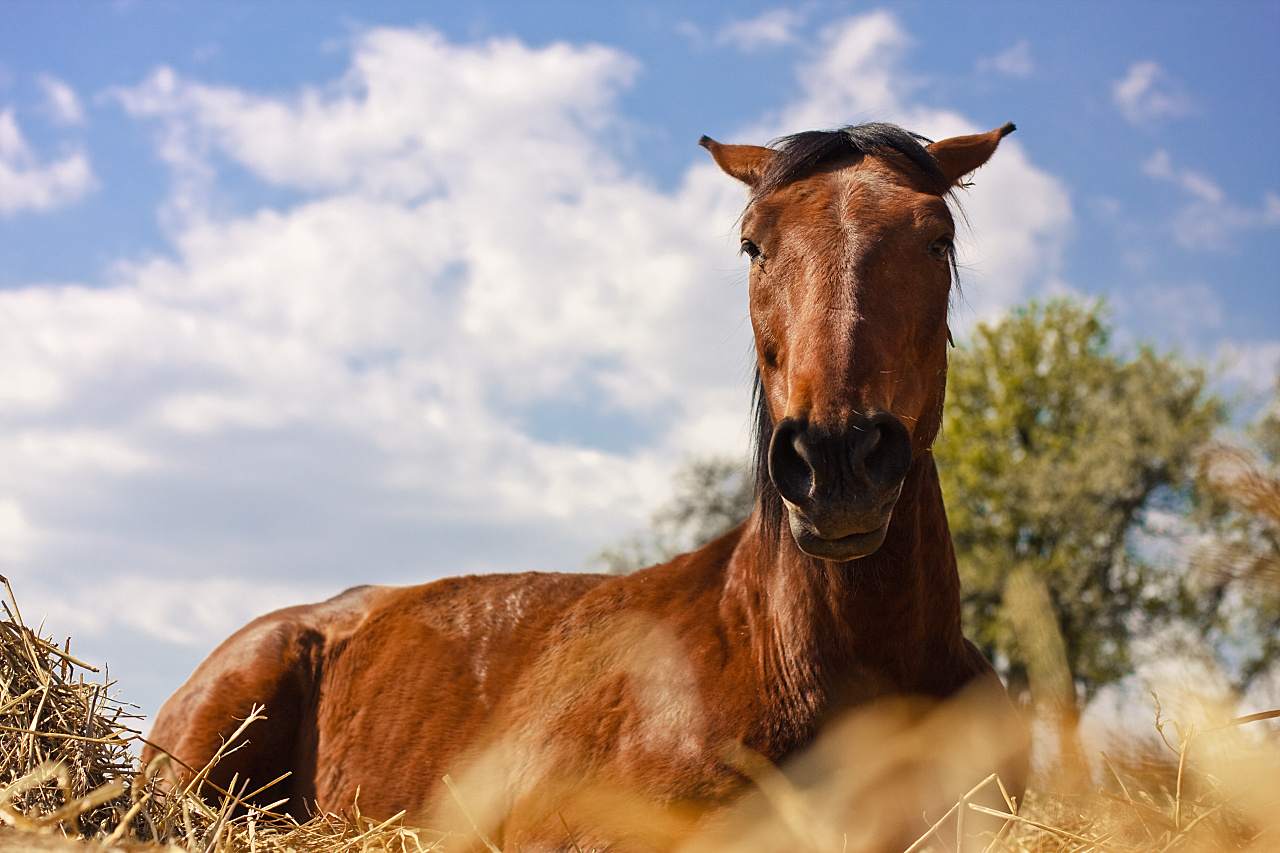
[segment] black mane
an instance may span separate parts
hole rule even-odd
[[[777,152],[761,180],[754,188],[753,196],[760,197],[831,161],[862,155],[894,152],[907,158],[938,185],[940,193],[945,193],[950,184],[934,158],[923,146],[932,141],[890,123],[868,123],[827,131],[806,131],[775,140],[771,145]]]
[[[766,558],[772,558],[772,550],[783,534],[783,526],[786,515],[783,498],[771,479],[769,471],[769,455],[774,425],[768,407],[761,374],[757,366],[753,383],[752,402],[755,417],[753,427],[754,454],[751,471],[757,505],[760,509],[762,535],[760,539]]]

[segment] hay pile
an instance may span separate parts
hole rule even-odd
[[[0,603],[5,617],[0,623],[0,785],[0,819],[9,826],[35,831],[64,827],[70,832],[94,837],[120,824],[120,817],[131,809],[129,780],[134,762],[129,748],[138,734],[128,725],[137,719],[109,695],[110,684],[84,680],[84,672],[98,672],[69,654],[70,639],[63,648],[24,625],[8,581],[1,577],[9,599]]]
[[[155,779],[159,766],[139,770],[134,759],[142,738],[133,727],[140,718],[110,693],[112,682],[85,677],[98,671],[70,655],[69,642],[61,646],[25,625],[7,581],[1,577],[9,600],[0,602],[0,806],[0,851],[165,851],[195,853],[403,853],[433,850],[440,835],[406,828],[397,817],[379,823],[357,815],[353,821],[326,814],[302,824],[268,811],[236,812],[243,790],[209,792],[199,777],[183,790],[168,790]],[[1156,734],[1146,743],[1125,742],[1110,750],[1105,760],[1107,780],[1091,790],[1063,791],[1052,775],[1037,780],[1020,811],[988,849],[1008,853],[1151,853],[1280,850],[1280,739],[1269,728],[1280,711],[1197,729],[1157,717]],[[800,848],[846,853],[837,833],[824,836],[793,826],[788,831]],[[955,843],[930,832],[912,850],[952,850]],[[222,804],[212,809],[202,794]]]
[[[143,738],[133,726],[142,719],[112,694],[113,681],[93,679],[99,670],[71,656],[69,638],[63,647],[25,624],[8,580],[0,576],[8,598],[0,603],[0,811],[0,850],[168,850],[195,853],[283,853],[287,851],[363,851],[397,853],[430,848],[396,820],[377,822],[358,817],[353,823],[327,814],[301,825],[286,817],[262,811],[232,818],[238,798],[229,792],[216,812],[199,796],[204,781],[199,776],[184,790],[168,790],[156,779],[160,766],[138,769],[135,759]]]

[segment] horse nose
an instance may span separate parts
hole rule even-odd
[[[884,412],[853,419],[838,431],[828,431],[796,419],[784,419],[774,431],[769,450],[769,471],[772,481],[786,501],[806,511],[815,504],[831,502],[856,506],[877,502],[881,495],[896,490],[910,467],[911,442],[909,432],[895,416]]]

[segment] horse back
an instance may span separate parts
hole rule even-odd
[[[286,799],[283,808],[301,819],[317,807],[343,812],[362,788],[361,809],[392,813],[432,798],[452,760],[484,730],[496,706],[545,642],[549,627],[586,592],[608,578],[600,575],[530,573],[450,578],[414,587],[355,587],[321,603],[286,608],[255,619],[218,646],[159,710],[142,757],[148,763],[162,750],[174,758],[169,780],[181,784],[206,767],[256,706],[263,714],[245,730],[238,749],[226,750],[206,776],[211,784],[226,791],[234,779],[252,791],[287,774],[287,778],[245,802],[260,806]]]

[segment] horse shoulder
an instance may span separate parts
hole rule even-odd
[[[393,813],[402,809],[420,810],[441,797],[441,776],[455,771],[463,756],[495,728],[495,713],[543,647],[567,609],[606,578],[598,575],[528,573],[454,577],[419,586],[399,588],[386,595],[351,634],[325,650],[316,716],[320,761],[316,771],[317,800],[323,808],[343,809],[359,791],[361,809],[368,813]]]
[[[537,786],[546,772],[585,779],[602,770],[610,775],[609,784],[640,790],[663,790],[678,798],[722,785],[720,751],[726,742],[739,742],[754,723],[737,713],[759,699],[758,679],[749,667],[756,660],[748,637],[735,618],[725,619],[726,567],[742,532],[740,528],[694,552],[628,575],[603,578],[548,625],[546,636],[514,684],[503,707],[504,752],[530,757],[523,773],[526,787]]]
[[[708,621],[706,607],[715,610],[715,573],[687,554],[668,563],[623,576],[599,576],[580,582],[576,595],[560,598],[554,613],[528,623],[529,632],[505,644],[519,661],[508,670],[504,688],[482,727],[464,732],[468,747],[455,753],[447,765],[463,800],[485,831],[502,845],[528,849],[561,849],[564,837],[563,820],[570,821],[586,849],[619,833],[676,837],[700,810],[688,805],[729,793],[718,773],[707,776],[707,764],[721,765],[706,723],[714,697],[707,695],[697,659],[705,637],[689,626]],[[451,797],[437,795],[429,805],[426,825],[465,830],[471,818],[459,812]],[[619,825],[616,807],[644,820]],[[534,583],[557,584],[545,576]],[[602,824],[612,828],[596,838]]]

